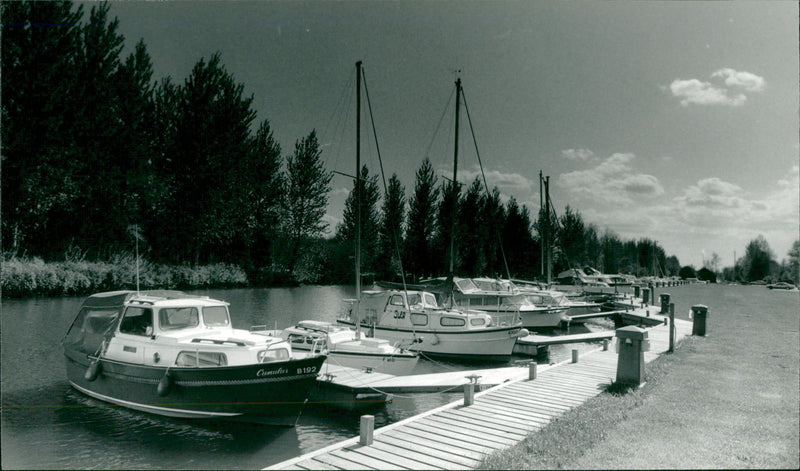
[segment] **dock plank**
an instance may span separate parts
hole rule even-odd
[[[518,428],[520,430],[526,430],[531,428],[530,422],[521,418],[512,416],[501,416],[482,410],[476,408],[474,403],[467,411],[453,409],[449,411],[444,411],[440,414],[444,416],[463,417],[474,417],[492,424],[500,424]]]
[[[501,444],[508,445],[514,444],[524,438],[527,434],[518,430],[512,430],[508,427],[499,428],[495,427],[488,427],[486,422],[467,417],[455,418],[440,414],[429,418],[433,422],[440,423],[447,427],[455,427],[460,433],[471,434],[475,437],[494,441]]]
[[[400,431],[392,431],[385,434],[385,437],[376,438],[376,442],[382,442],[393,446],[403,448],[421,454],[459,465],[471,466],[478,463],[486,454],[465,449],[458,450],[458,453],[450,453],[445,449],[441,447],[433,447],[436,443],[429,440],[421,440],[419,436],[411,435],[406,432]],[[385,441],[391,439],[391,442]]]
[[[461,464],[451,461],[439,458],[430,452],[437,450],[427,449],[428,453],[423,453],[419,445],[413,449],[403,448],[394,443],[375,440],[371,447],[385,452],[398,457],[399,463],[412,469],[423,469],[425,468],[449,470],[454,469],[460,469],[473,466],[478,460],[466,460],[466,462]],[[440,456],[451,456],[440,452]]]
[[[403,470],[407,468],[395,463],[370,456],[348,448],[345,448],[330,452],[330,456],[334,456],[345,459],[349,461],[356,462],[371,469]]]
[[[439,415],[426,417],[420,424],[424,423],[430,426],[439,428],[441,434],[451,434],[461,439],[466,439],[473,440],[473,443],[479,443],[496,448],[516,443],[515,440],[498,431],[496,432],[491,431],[482,426],[471,423],[457,421],[445,418]]]
[[[444,434],[441,428],[430,427],[425,424],[414,422],[404,426],[402,430],[407,433],[434,442],[438,443],[443,447],[455,448],[454,452],[459,452],[459,450],[463,450],[475,452],[485,455],[492,452],[497,448],[488,446],[489,444],[485,442],[476,442],[467,437],[462,437],[455,433]]]
[[[329,454],[322,454],[314,457],[314,460],[346,470],[366,470],[375,469],[363,464],[349,460],[327,453]]]
[[[311,458],[300,462],[295,465],[299,469],[316,470],[339,470],[343,468],[340,468]],[[287,469],[292,469],[290,468],[284,468]]]

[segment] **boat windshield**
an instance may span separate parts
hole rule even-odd
[[[181,308],[161,308],[159,311],[159,325],[162,330],[175,330],[190,327],[197,327],[199,324],[199,315],[196,307],[183,307]]]
[[[208,327],[222,327],[230,325],[230,321],[228,312],[225,306],[209,306],[203,308],[203,318],[204,324]]]
[[[463,279],[456,281],[456,287],[463,292],[473,291],[479,289],[472,280],[468,279]]]

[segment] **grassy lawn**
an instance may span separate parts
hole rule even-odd
[[[707,337],[687,337],[673,354],[665,354],[647,366],[647,383],[639,390],[619,395],[604,393],[569,412],[514,447],[488,456],[481,467],[489,469],[527,469],[558,468],[574,469],[733,468],[799,468],[800,463],[800,299],[797,292],[773,292],[761,286],[725,286],[702,285],[664,289],[671,293],[678,317],[686,318],[691,304],[709,305]]]

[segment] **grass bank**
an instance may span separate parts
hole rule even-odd
[[[117,255],[107,262],[91,262],[82,260],[58,262],[45,262],[38,258],[29,259],[11,258],[3,260],[0,280],[3,297],[51,296],[88,294],[95,292],[136,288],[136,258],[128,255]],[[197,266],[175,266],[152,263],[146,260],[139,260],[139,285],[141,289],[178,289],[217,288],[243,286],[248,284],[247,274],[239,267],[227,264],[217,264]]]
[[[480,467],[486,469],[619,469],[780,468],[797,469],[800,465],[800,393],[797,388],[800,381],[800,299],[797,292],[774,292],[758,286],[697,285],[666,289],[673,297],[679,317],[686,318],[691,304],[707,304],[710,310],[707,337],[687,337],[674,354],[666,354],[646,366],[646,385],[625,395],[602,394],[569,412],[515,446],[487,457]]]

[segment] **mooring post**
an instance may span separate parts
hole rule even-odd
[[[537,375],[537,363],[538,362],[534,361],[529,364],[529,380],[535,380]]]
[[[674,347],[676,331],[675,324],[675,304],[670,302],[669,307],[669,324],[670,322],[669,330],[670,328],[669,335],[669,351],[670,353],[674,352]]]
[[[616,330],[618,360],[616,378],[617,383],[632,385],[638,387],[644,380],[645,365],[644,356],[644,352],[649,351],[650,347],[648,337],[648,332],[644,329],[634,326],[628,326]]]
[[[373,443],[374,421],[374,415],[362,415],[360,418],[360,439],[359,441],[360,445],[367,446],[371,445]]]
[[[692,313],[693,324],[692,335],[702,336],[706,336],[706,324],[708,312],[708,307],[704,305],[695,305],[691,307]]]
[[[572,363],[577,363],[578,361],[578,349],[572,349]]]
[[[670,298],[670,294],[666,293],[662,293],[660,296],[661,305],[661,309],[660,313],[663,314],[667,314],[669,311]]]
[[[474,403],[474,383],[471,382],[464,384],[464,400],[463,404],[465,407],[470,406]]]
[[[642,291],[642,296],[643,304],[647,305],[648,304],[649,304],[650,299],[649,295],[650,293],[650,289],[648,288],[643,288]]]
[[[650,282],[650,299],[651,304],[655,305],[656,303],[656,283],[654,282]]]
[[[603,351],[607,351],[608,350],[608,346],[609,342],[608,339],[604,339],[603,342]]]
[[[637,286],[634,286],[634,296],[635,298],[639,298],[641,294],[641,288],[639,285],[635,285]]]

